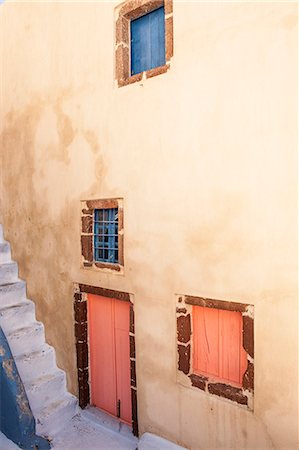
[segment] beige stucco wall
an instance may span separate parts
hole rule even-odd
[[[174,2],[174,55],[169,73],[118,90],[114,84],[114,2],[82,3],[7,2],[0,6],[2,51],[1,56],[1,165],[3,169],[0,216],[20,269],[20,275],[27,280],[28,294],[36,303],[38,318],[44,322],[48,341],[56,348],[59,365],[67,371],[69,389],[77,391],[73,325],[72,282],[80,282],[133,293],[135,300],[139,424],[141,432],[152,431],[194,449],[221,448],[296,448],[298,415],[297,243],[296,151],[297,147],[297,5],[293,3],[253,3]],[[176,347],[175,294],[188,294],[255,304],[255,400],[253,413],[229,402],[176,383]],[[80,199],[123,197],[125,218],[125,276],[80,269]]]

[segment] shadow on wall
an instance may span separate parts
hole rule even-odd
[[[69,390],[75,393],[77,384],[75,376],[69,376],[75,373],[76,364],[75,359],[72,317],[72,286],[68,276],[68,272],[70,268],[69,260],[74,251],[74,237],[68,232],[70,225],[77,220],[77,199],[66,201],[63,209],[53,220],[46,193],[38,192],[34,184],[35,158],[36,147],[35,140],[36,130],[43,113],[46,104],[37,97],[22,110],[12,111],[5,116],[5,127],[1,135],[2,149],[3,185],[4,189],[3,208],[7,238],[11,242],[14,259],[18,261],[20,272],[20,277],[27,280],[28,295],[37,303],[37,316],[42,318],[45,325],[47,341],[57,350],[58,365],[67,372]],[[70,135],[68,131],[64,144],[70,143]]]

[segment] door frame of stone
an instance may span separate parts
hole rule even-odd
[[[133,295],[126,292],[119,291],[78,283],[74,283],[74,314],[75,324],[74,322],[76,347],[78,384],[79,400],[79,405],[83,409],[90,404],[90,385],[89,362],[88,316],[87,311],[88,294],[92,294],[104,297],[113,298],[130,303],[130,361],[131,383],[132,424],[132,431],[135,436],[138,436],[137,396],[136,371],[135,333],[134,312],[134,300]]]

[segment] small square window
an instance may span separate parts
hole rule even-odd
[[[144,78],[149,78],[167,72],[170,66],[170,62],[173,55],[173,4],[172,0],[128,0],[117,7],[115,11],[116,17],[116,31],[115,62],[116,66],[115,75],[119,87],[140,81]]]
[[[82,211],[81,250],[83,261],[83,267],[88,268],[110,269],[119,272],[123,272],[124,259],[123,252],[123,214],[122,199],[103,199],[101,200],[88,200],[82,202]]]
[[[165,64],[165,21],[164,6],[141,17],[131,21],[131,75],[133,75]]]

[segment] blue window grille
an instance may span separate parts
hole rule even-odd
[[[143,16],[131,21],[131,75],[136,74],[165,64],[166,59],[165,54],[165,18],[164,7],[161,7]]]
[[[112,208],[108,209],[94,209],[94,260],[97,262],[118,263],[118,208]]]

